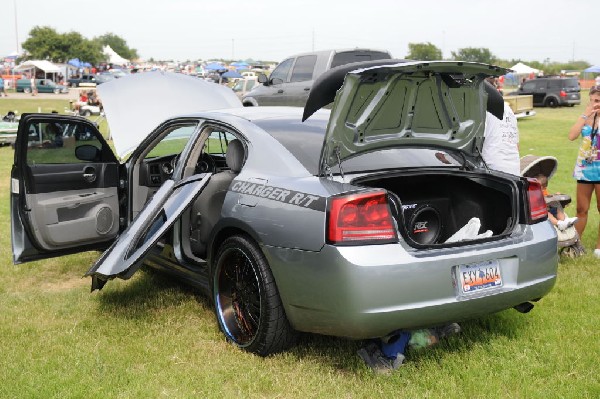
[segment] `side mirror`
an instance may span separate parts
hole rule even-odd
[[[101,150],[96,147],[92,145],[82,145],[75,148],[75,155],[77,159],[84,161],[89,161],[91,162],[96,161],[100,161],[101,157]]]
[[[260,73],[258,76],[258,82],[263,84],[268,85],[268,80],[267,76],[263,73]]]

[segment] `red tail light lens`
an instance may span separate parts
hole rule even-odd
[[[561,90],[559,94],[561,98],[562,97],[566,97],[567,95],[567,93],[563,90]]]
[[[538,180],[532,178],[528,178],[528,191],[527,193],[529,209],[529,220],[530,224],[536,223],[547,219],[547,208],[541,185]]]
[[[328,213],[327,232],[327,242],[333,244],[349,244],[382,243],[397,242],[396,230],[388,203],[386,193],[382,191],[372,192],[336,197],[331,200]]]

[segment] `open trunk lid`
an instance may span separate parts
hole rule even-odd
[[[479,156],[484,133],[485,111],[490,108],[484,78],[506,73],[505,69],[487,64],[441,61],[437,62],[410,62],[378,66],[355,70],[348,73],[341,88],[337,93],[329,121],[320,159],[320,171],[323,175],[333,166],[357,155],[377,150],[398,147],[423,147],[459,150],[471,156]]]

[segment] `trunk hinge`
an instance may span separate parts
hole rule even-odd
[[[488,173],[491,171],[486,163],[481,151],[480,146],[477,145],[477,140],[474,140],[473,145],[475,151],[477,155],[481,160],[485,168]],[[483,137],[481,141],[481,148],[482,148],[485,137]]]
[[[342,167],[341,156],[339,146],[336,146],[334,149],[338,164],[339,170],[340,170],[340,174],[342,178],[343,181],[344,179],[344,173]]]

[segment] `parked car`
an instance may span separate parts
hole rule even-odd
[[[261,84],[257,86],[243,97],[243,106],[262,106],[266,105],[291,106],[303,106],[306,102],[315,79],[328,70],[335,67],[361,61],[391,59],[390,53],[382,50],[362,49],[351,49],[347,50],[327,50],[300,54],[289,57],[281,62],[268,77],[264,74],[258,74],[258,80]]]
[[[0,146],[9,145],[14,145],[16,138],[17,134],[18,122],[10,121],[0,120]]]
[[[366,65],[351,72],[333,70],[318,83],[305,108],[291,107],[244,107],[231,89],[181,74],[151,72],[125,77],[98,87],[110,125],[116,156],[93,124],[84,118],[53,114],[24,114],[20,122],[11,177],[12,251],[16,263],[94,249],[107,249],[87,273],[96,291],[113,278],[128,279],[144,264],[182,278],[212,299],[220,330],[235,346],[263,356],[286,349],[299,331],[359,339],[381,337],[399,329],[410,329],[479,317],[513,307],[525,313],[554,286],[557,270],[556,232],[547,219],[546,206],[539,181],[488,170],[479,156],[486,108],[501,118],[503,103],[500,95],[488,97],[482,87],[486,75],[505,73],[503,69],[483,64],[447,61],[400,63],[384,66]],[[91,139],[62,139],[62,146],[40,145],[58,132],[91,132]],[[476,220],[486,233],[455,238]],[[320,109],[334,98],[333,110]],[[134,91],[139,100],[127,102]]]
[[[240,99],[246,94],[254,88],[258,82],[257,77],[245,77],[247,78],[237,80],[233,86],[232,89]]]
[[[539,106],[553,107],[562,106],[572,106],[580,104],[581,100],[580,95],[580,85],[577,78],[551,77],[546,77],[542,78],[538,78],[526,81],[521,85],[517,92],[510,93],[510,95],[533,95],[533,106]]]
[[[109,72],[104,72],[106,73],[101,73],[96,75],[96,85],[101,85],[99,84],[105,83],[114,79],[117,78],[115,75]]]
[[[53,93],[57,94],[62,93],[68,93],[68,87],[56,83],[50,79],[35,79],[36,86],[38,93]],[[18,92],[31,93],[31,79],[18,79],[16,85],[16,91]]]
[[[86,74],[82,74],[84,75],[76,76],[72,77],[67,80],[68,85],[71,87],[96,87],[97,84],[96,79],[96,75]]]

